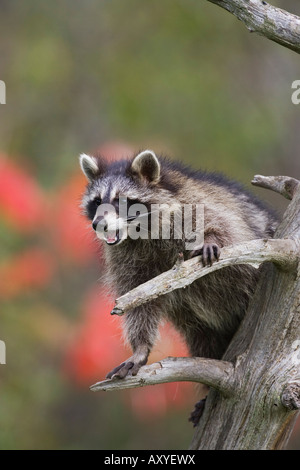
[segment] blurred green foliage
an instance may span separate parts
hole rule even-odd
[[[0,79],[5,81],[7,90],[6,105],[0,105],[0,151],[31,172],[51,198],[78,169],[78,154],[89,152],[108,142],[124,142],[136,149],[149,147],[196,167],[222,171],[248,185],[254,174],[287,174],[300,178],[299,142],[300,107],[291,103],[291,83],[300,77],[298,57],[292,52],[253,34],[249,34],[243,25],[223,10],[203,0],[86,0],[54,0],[50,2],[31,0],[0,0]],[[52,284],[43,290],[38,290],[1,303],[1,339],[5,340],[7,348],[7,366],[0,366],[1,413],[0,449],[31,448],[99,448],[108,449],[187,448],[193,432],[186,418],[191,405],[148,422],[141,421],[130,412],[117,395],[101,396],[73,383],[64,374],[61,367],[63,349],[61,331],[68,333],[68,325],[80,321],[80,296],[97,278],[97,261],[72,271],[62,263]],[[24,239],[2,224],[0,228],[0,257],[21,249],[24,243],[36,244],[39,239],[37,235]],[[300,15],[300,4],[291,0],[273,3]],[[255,190],[281,210],[286,207],[279,197]]]

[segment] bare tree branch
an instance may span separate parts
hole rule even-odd
[[[169,357],[161,361],[148,365],[142,367],[136,376],[128,376],[123,379],[109,379],[96,383],[89,388],[93,391],[105,391],[116,390],[140,387],[177,381],[190,381],[197,382],[211,386],[218,390],[225,396],[229,395],[234,391],[233,382],[233,376],[234,368],[233,364],[229,362],[203,358],[179,357],[180,358]]]
[[[300,18],[297,16],[279,8],[273,6],[262,0],[207,0],[225,9],[231,13],[244,23],[250,32],[254,32],[296,52],[300,54]]]
[[[190,284],[199,278],[227,266],[241,264],[259,264],[267,261],[271,261],[287,269],[291,268],[297,259],[297,251],[294,240],[284,239],[273,239],[265,240],[259,239],[222,248],[219,261],[210,266],[203,267],[199,256],[187,261],[177,264],[171,270],[167,271],[132,290],[116,300],[116,304],[111,314],[123,315],[128,310],[143,304],[160,296],[168,293],[176,289],[182,288]]]
[[[287,199],[292,200],[296,192],[299,185],[300,184],[298,180],[290,177],[284,176],[278,176],[270,177],[272,176],[267,177],[260,175],[255,175],[253,181],[252,179],[252,184],[266,189],[270,189],[281,194]]]

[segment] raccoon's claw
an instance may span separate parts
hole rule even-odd
[[[118,378],[122,379],[128,375],[136,376],[138,372],[141,367],[147,363],[149,352],[147,348],[147,353],[144,354],[144,352],[141,347],[139,352],[138,351],[126,361],[116,367],[105,376],[109,379],[114,378]],[[140,351],[142,354],[139,354]]]
[[[113,370],[109,372],[106,376],[107,379],[116,378],[123,378],[128,374],[129,370],[133,368],[134,364],[134,363],[130,361],[126,361],[121,364],[113,369]]]
[[[218,261],[220,256],[220,249],[218,245],[214,243],[204,243],[204,244],[201,248],[193,250],[191,253],[190,257],[196,257],[194,256],[202,255],[202,262],[203,266],[208,266],[206,265],[212,266],[213,262]]]
[[[193,423],[193,427],[196,427],[199,423],[199,422],[204,410],[206,399],[206,397],[195,404],[195,408],[191,413],[190,418],[189,416],[189,421]]]

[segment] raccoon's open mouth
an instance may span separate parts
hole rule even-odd
[[[92,224],[98,238],[103,241],[110,245],[115,245],[121,242],[124,238],[124,230],[120,225],[120,220],[116,221],[114,218],[112,221],[109,221],[104,218],[95,219]]]
[[[114,231],[116,232],[110,233],[108,232],[110,231],[104,232],[103,237],[104,241],[109,245],[115,245],[121,241],[120,232],[119,230]]]

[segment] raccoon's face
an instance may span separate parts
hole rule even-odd
[[[103,240],[109,245],[118,245],[127,238],[148,238],[149,224],[149,216],[151,212],[151,204],[155,199],[159,200],[163,191],[159,186],[161,175],[161,168],[160,163],[154,152],[145,149],[130,161],[119,161],[108,166],[101,158],[82,154],[80,158],[80,166],[89,183],[83,199],[82,205],[88,218],[92,221],[92,226],[99,238]]]

